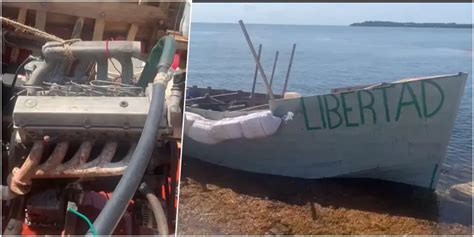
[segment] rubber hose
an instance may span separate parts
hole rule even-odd
[[[148,83],[153,81],[154,78],[158,72],[162,72],[166,73],[169,69],[173,61],[175,50],[176,52],[176,42],[172,36],[166,36],[161,38],[151,51],[147,60],[147,62],[138,80],[137,85],[145,88]]]
[[[159,127],[161,121],[164,104],[165,88],[167,87],[162,83],[153,83],[153,92],[150,107],[142,133],[127,169],[120,180],[113,193],[111,198],[107,203],[95,221],[94,224],[98,235],[111,235],[124,213],[128,205],[139,185],[147,167],[153,150],[155,145]],[[91,236],[93,234],[89,231],[87,235]]]
[[[145,195],[149,203],[149,206],[152,211],[155,218],[158,229],[159,234],[162,235],[168,235],[169,233],[168,225],[166,216],[162,205],[160,201],[145,182],[143,182],[140,186],[139,191],[144,195]]]

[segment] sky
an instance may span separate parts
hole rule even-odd
[[[370,20],[405,22],[415,22],[419,23],[428,22],[441,22],[472,23],[472,3],[193,3],[192,10],[192,22],[237,23],[240,18],[246,23],[274,24],[317,25],[348,25],[355,22],[360,22]]]

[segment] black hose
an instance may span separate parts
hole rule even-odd
[[[169,233],[168,225],[166,216],[162,205],[160,201],[145,182],[144,182],[139,186],[139,191],[144,195],[145,195],[149,203],[149,206],[153,213],[155,218],[159,234],[162,235],[168,235]]]
[[[107,203],[95,221],[94,224],[98,235],[111,235],[124,213],[128,205],[139,185],[150,160],[151,155],[155,145],[158,133],[158,129],[161,121],[164,103],[165,89],[166,87],[164,83],[154,83],[151,103],[147,118],[140,138],[127,169],[126,170],[115,189],[111,198]],[[87,235],[91,236],[93,234],[89,231]]]
[[[19,75],[21,69],[28,63],[34,60],[35,59],[34,57],[30,55],[18,66],[14,75],[14,76],[11,87],[9,91],[8,98],[11,98],[16,84],[17,79]]]

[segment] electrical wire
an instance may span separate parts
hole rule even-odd
[[[91,230],[94,237],[97,236],[97,233],[95,228],[91,221],[84,215],[76,210],[72,209],[73,208],[68,208],[67,210],[75,214],[81,218],[85,221],[86,221],[90,228],[90,230]]]
[[[109,48],[109,40],[106,40],[105,43],[105,55],[107,59],[112,65],[117,72],[119,73],[120,77],[122,80],[123,81],[124,77],[123,79],[122,71],[118,69],[110,57]],[[116,78],[118,77],[114,78],[114,81],[118,79]],[[112,40],[113,42],[113,39]]]
[[[18,67],[14,75],[14,76],[11,87],[8,93],[9,93],[8,95],[10,98],[14,90],[16,83],[17,79],[22,68],[28,63],[36,59],[36,58],[30,55],[30,56],[25,59]]]

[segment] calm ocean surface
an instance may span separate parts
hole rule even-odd
[[[266,74],[270,76],[276,50],[280,53],[274,80],[274,92],[281,93],[293,43],[297,43],[288,89],[306,95],[326,93],[332,88],[345,86],[360,85],[382,82],[388,82],[409,77],[437,75],[464,72],[471,74],[472,64],[471,29],[402,28],[331,26],[300,26],[247,24],[247,29],[257,50],[259,44],[263,44],[262,61]],[[238,24],[222,24],[192,23],[191,30],[189,64],[187,81],[189,86],[195,85],[246,91],[251,90],[255,65],[244,37]],[[472,77],[470,74],[449,146],[447,158],[442,168],[437,190],[442,191],[454,184],[471,181],[472,144],[471,139],[472,120],[471,116],[472,84]],[[260,78],[256,89],[261,92],[266,91]]]

